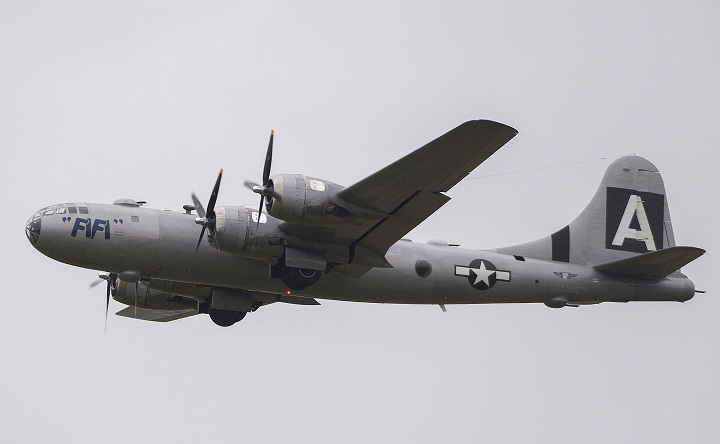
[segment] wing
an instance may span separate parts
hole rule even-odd
[[[466,122],[388,166],[338,193],[338,197],[351,204],[387,215],[381,219],[355,225],[332,228],[316,227],[286,223],[281,226],[282,230],[309,240],[350,246],[350,257],[368,257],[364,265],[352,264],[336,267],[339,271],[358,276],[370,269],[369,262],[380,262],[376,259],[384,256],[388,248],[451,199],[442,193],[450,189],[516,135],[517,131],[509,126],[496,122],[484,120]]]

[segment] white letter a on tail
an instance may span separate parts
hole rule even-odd
[[[638,195],[632,194],[629,199],[617,231],[611,244],[617,246],[622,246],[626,238],[645,242],[648,251],[656,251],[656,247],[651,229],[645,209],[642,200]],[[640,231],[630,227],[634,216],[636,216],[640,227]]]

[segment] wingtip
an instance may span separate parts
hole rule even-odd
[[[469,124],[473,124],[485,127],[494,127],[501,128],[506,131],[507,131],[516,135],[519,133],[517,129],[504,123],[492,120],[486,119],[478,119],[476,120],[472,120],[464,123]]]

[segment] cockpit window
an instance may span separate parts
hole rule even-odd
[[[79,207],[79,213],[82,214],[88,214],[88,208],[86,207]]]
[[[70,214],[76,214],[77,212],[77,208],[75,207],[68,207],[67,209]]]
[[[56,214],[65,214],[67,210],[65,207],[61,207],[56,209]]]
[[[44,216],[48,216],[54,214],[54,209],[50,208],[51,209],[44,210],[43,213]]]

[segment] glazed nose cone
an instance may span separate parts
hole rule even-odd
[[[36,245],[40,237],[42,216],[40,212],[36,212],[29,218],[26,224],[26,230],[25,228],[26,235],[31,244],[37,248]]]

